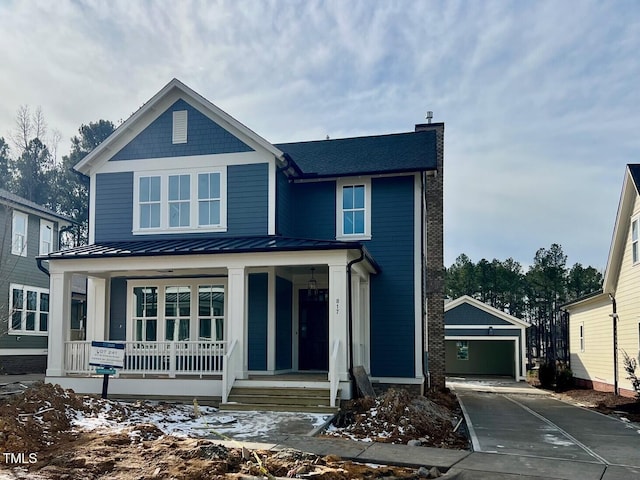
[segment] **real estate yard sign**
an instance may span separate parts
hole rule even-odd
[[[102,398],[107,398],[107,392],[108,388],[109,376],[116,373],[115,368],[123,368],[125,355],[124,344],[111,342],[106,342],[92,341],[91,345],[89,363],[91,365],[101,367],[96,370],[96,373],[104,375],[103,379]]]

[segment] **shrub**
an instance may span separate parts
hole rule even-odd
[[[628,376],[625,378],[631,381],[633,387],[636,394],[636,400],[640,402],[640,379],[635,373],[637,366],[637,362],[635,358],[631,358],[623,349],[623,356],[624,368]]]
[[[556,374],[556,378],[555,382],[556,386],[556,391],[560,392],[565,391],[571,389],[574,385],[574,377],[571,369],[566,366],[562,366]]]
[[[540,384],[542,388],[549,389],[553,387],[556,377],[556,369],[554,364],[545,363],[540,365],[538,372],[538,377]]]

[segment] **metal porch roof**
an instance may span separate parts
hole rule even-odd
[[[279,236],[253,236],[249,237],[228,237],[185,239],[134,240],[133,241],[103,242],[55,252],[37,258],[49,260],[70,259],[161,256],[215,254],[302,251],[361,249],[365,257],[376,271],[380,270],[378,265],[368,252],[363,243],[283,237]]]

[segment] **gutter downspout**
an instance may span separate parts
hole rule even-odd
[[[353,333],[352,288],[352,266],[356,263],[361,262],[364,258],[363,246],[359,247],[360,254],[358,258],[348,262],[347,267],[348,297],[348,362],[349,360],[348,368],[349,380],[351,384],[351,393],[353,398],[357,398],[357,392],[358,392],[353,373],[353,365],[354,361],[353,350]]]
[[[612,303],[612,312],[611,316],[613,321],[613,352],[614,374],[614,394],[619,397],[618,374],[618,350],[617,327],[617,322],[618,318],[617,309],[617,304],[615,298],[613,294],[609,293],[609,297]]]
[[[50,272],[44,267],[42,262],[43,262],[44,259],[40,258],[36,258],[36,261],[38,269],[44,273],[48,277],[50,277]]]

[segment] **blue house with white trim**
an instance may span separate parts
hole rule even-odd
[[[326,390],[327,406],[352,396],[351,368],[362,364],[376,383],[422,388],[428,383],[444,387],[444,346],[442,266],[442,190],[443,124],[416,125],[415,132],[273,145],[174,78],[74,168],[90,178],[90,245],[46,255],[51,275],[51,312],[47,380],[83,392],[97,392],[102,381],[88,364],[91,339],[125,343],[126,364],[109,386],[115,394],[151,396],[183,395],[220,398],[223,403],[240,402],[242,389],[272,386]],[[72,274],[87,275],[87,341],[71,341],[68,322]]]

